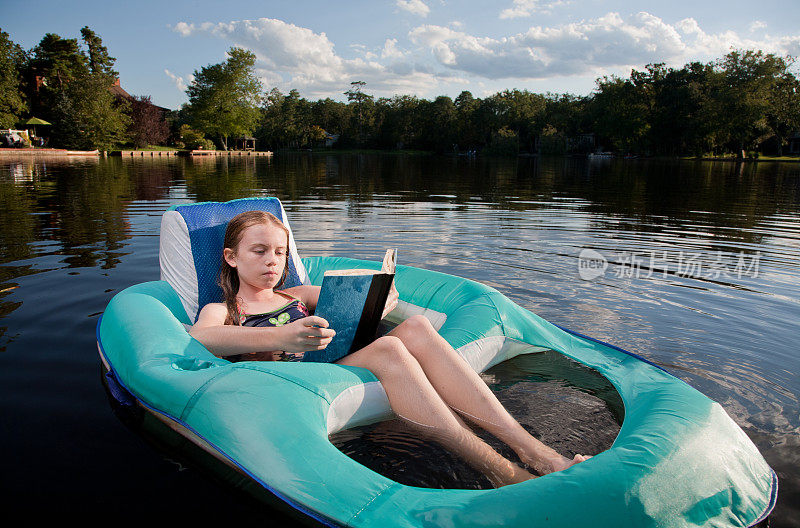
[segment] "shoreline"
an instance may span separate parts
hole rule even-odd
[[[41,148],[0,148],[0,156],[17,157],[42,156],[100,156],[100,152],[98,150],[88,151],[61,149]]]
[[[222,156],[241,157],[253,156],[258,157],[270,157],[276,154],[300,154],[323,155],[333,154],[370,155],[444,156],[459,157],[463,156],[450,153],[438,154],[431,151],[409,150],[355,149],[282,149],[275,152],[265,151],[180,150],[176,149],[152,150],[116,150],[104,151],[94,150],[90,151],[47,148],[0,148],[0,157],[11,158],[15,157],[26,158],[39,156],[60,157],[68,156],[137,158],[146,157],[218,157]],[[757,158],[659,156],[637,157],[615,156],[599,158],[595,161],[623,160],[628,161],[696,162],[771,163],[800,163],[800,157],[781,157],[761,156]],[[591,159],[586,156],[565,154],[543,154],[521,153],[515,156],[481,155],[476,156],[482,158],[552,158]]]

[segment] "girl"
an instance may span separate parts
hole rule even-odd
[[[471,431],[460,415],[489,431],[512,448],[523,462],[541,474],[562,470],[587,458],[581,455],[567,459],[533,437],[505,410],[482,379],[432,326],[428,319],[421,315],[411,317],[369,345],[340,359],[337,364],[367,368],[380,380],[395,414],[417,430],[463,458],[473,467],[484,474],[497,487],[530,479],[533,475],[500,455]],[[285,280],[288,257],[288,229],[271,213],[250,210],[229,221],[225,236],[220,280],[225,301],[204,306],[190,334],[216,355],[233,360],[249,359],[274,360],[316,349],[324,349],[335,334],[325,319],[313,316],[320,290],[319,286],[299,286],[276,291]],[[384,315],[397,304],[397,293],[393,287]]]

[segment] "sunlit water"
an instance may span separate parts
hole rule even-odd
[[[258,518],[261,514],[181,465],[150,450],[112,416],[99,380],[94,328],[110,297],[129,285],[158,278],[157,246],[160,215],[171,204],[259,195],[278,195],[286,207],[301,254],[379,259],[386,247],[398,247],[399,262],[482,281],[550,321],[633,351],[660,365],[719,402],[753,440],[780,477],[781,488],[772,526],[800,526],[800,359],[795,351],[800,329],[800,165],[622,161],[594,163],[561,159],[498,161],[396,156],[292,155],[270,159],[148,160],[0,160],[0,423],[5,460],[0,495],[9,504],[34,511],[46,502],[53,511],[111,514],[135,508],[140,512],[170,512],[194,520]],[[521,423],[566,454],[612,444],[619,417],[607,393],[588,390],[573,380],[542,373],[555,358],[547,356],[517,358],[486,373],[484,378]],[[353,457],[401,482],[481,488],[481,477],[440,451],[406,434],[395,422],[343,434],[333,440]],[[607,264],[603,275],[584,281],[579,271],[582,250],[593,249]]]

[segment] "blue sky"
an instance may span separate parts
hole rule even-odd
[[[691,60],[712,61],[734,48],[755,48],[782,54],[800,55],[800,3],[796,0],[655,1],[499,0],[494,2],[442,0],[380,0],[341,2],[301,0],[287,1],[141,1],[137,2],[40,0],[21,9],[18,1],[0,0],[0,28],[26,49],[34,47],[48,31],[70,38],[80,37],[80,28],[86,24],[102,37],[116,63],[123,87],[133,95],[151,95],[157,105],[176,108],[186,101],[185,87],[199,67],[223,61],[227,50],[234,44],[253,50],[258,57],[257,72],[267,90],[276,86],[284,92],[296,87],[305,98],[330,97],[342,100],[351,80],[366,80],[365,92],[379,96],[410,94],[430,98],[443,94],[453,97],[468,89],[479,98],[507,88],[587,95],[595,86],[595,78],[607,74],[628,75],[634,69],[659,60],[678,67]]]

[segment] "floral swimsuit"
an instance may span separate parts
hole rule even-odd
[[[250,314],[246,314],[240,310],[240,318],[242,326],[255,327],[269,327],[282,326],[296,320],[309,316],[309,311],[305,304],[298,299],[292,298],[293,299],[281,307],[266,313]],[[225,357],[233,362],[253,359],[257,359],[258,352],[250,354],[241,354],[233,356]],[[284,361],[301,361],[302,354],[298,355],[282,352],[277,360]]]

